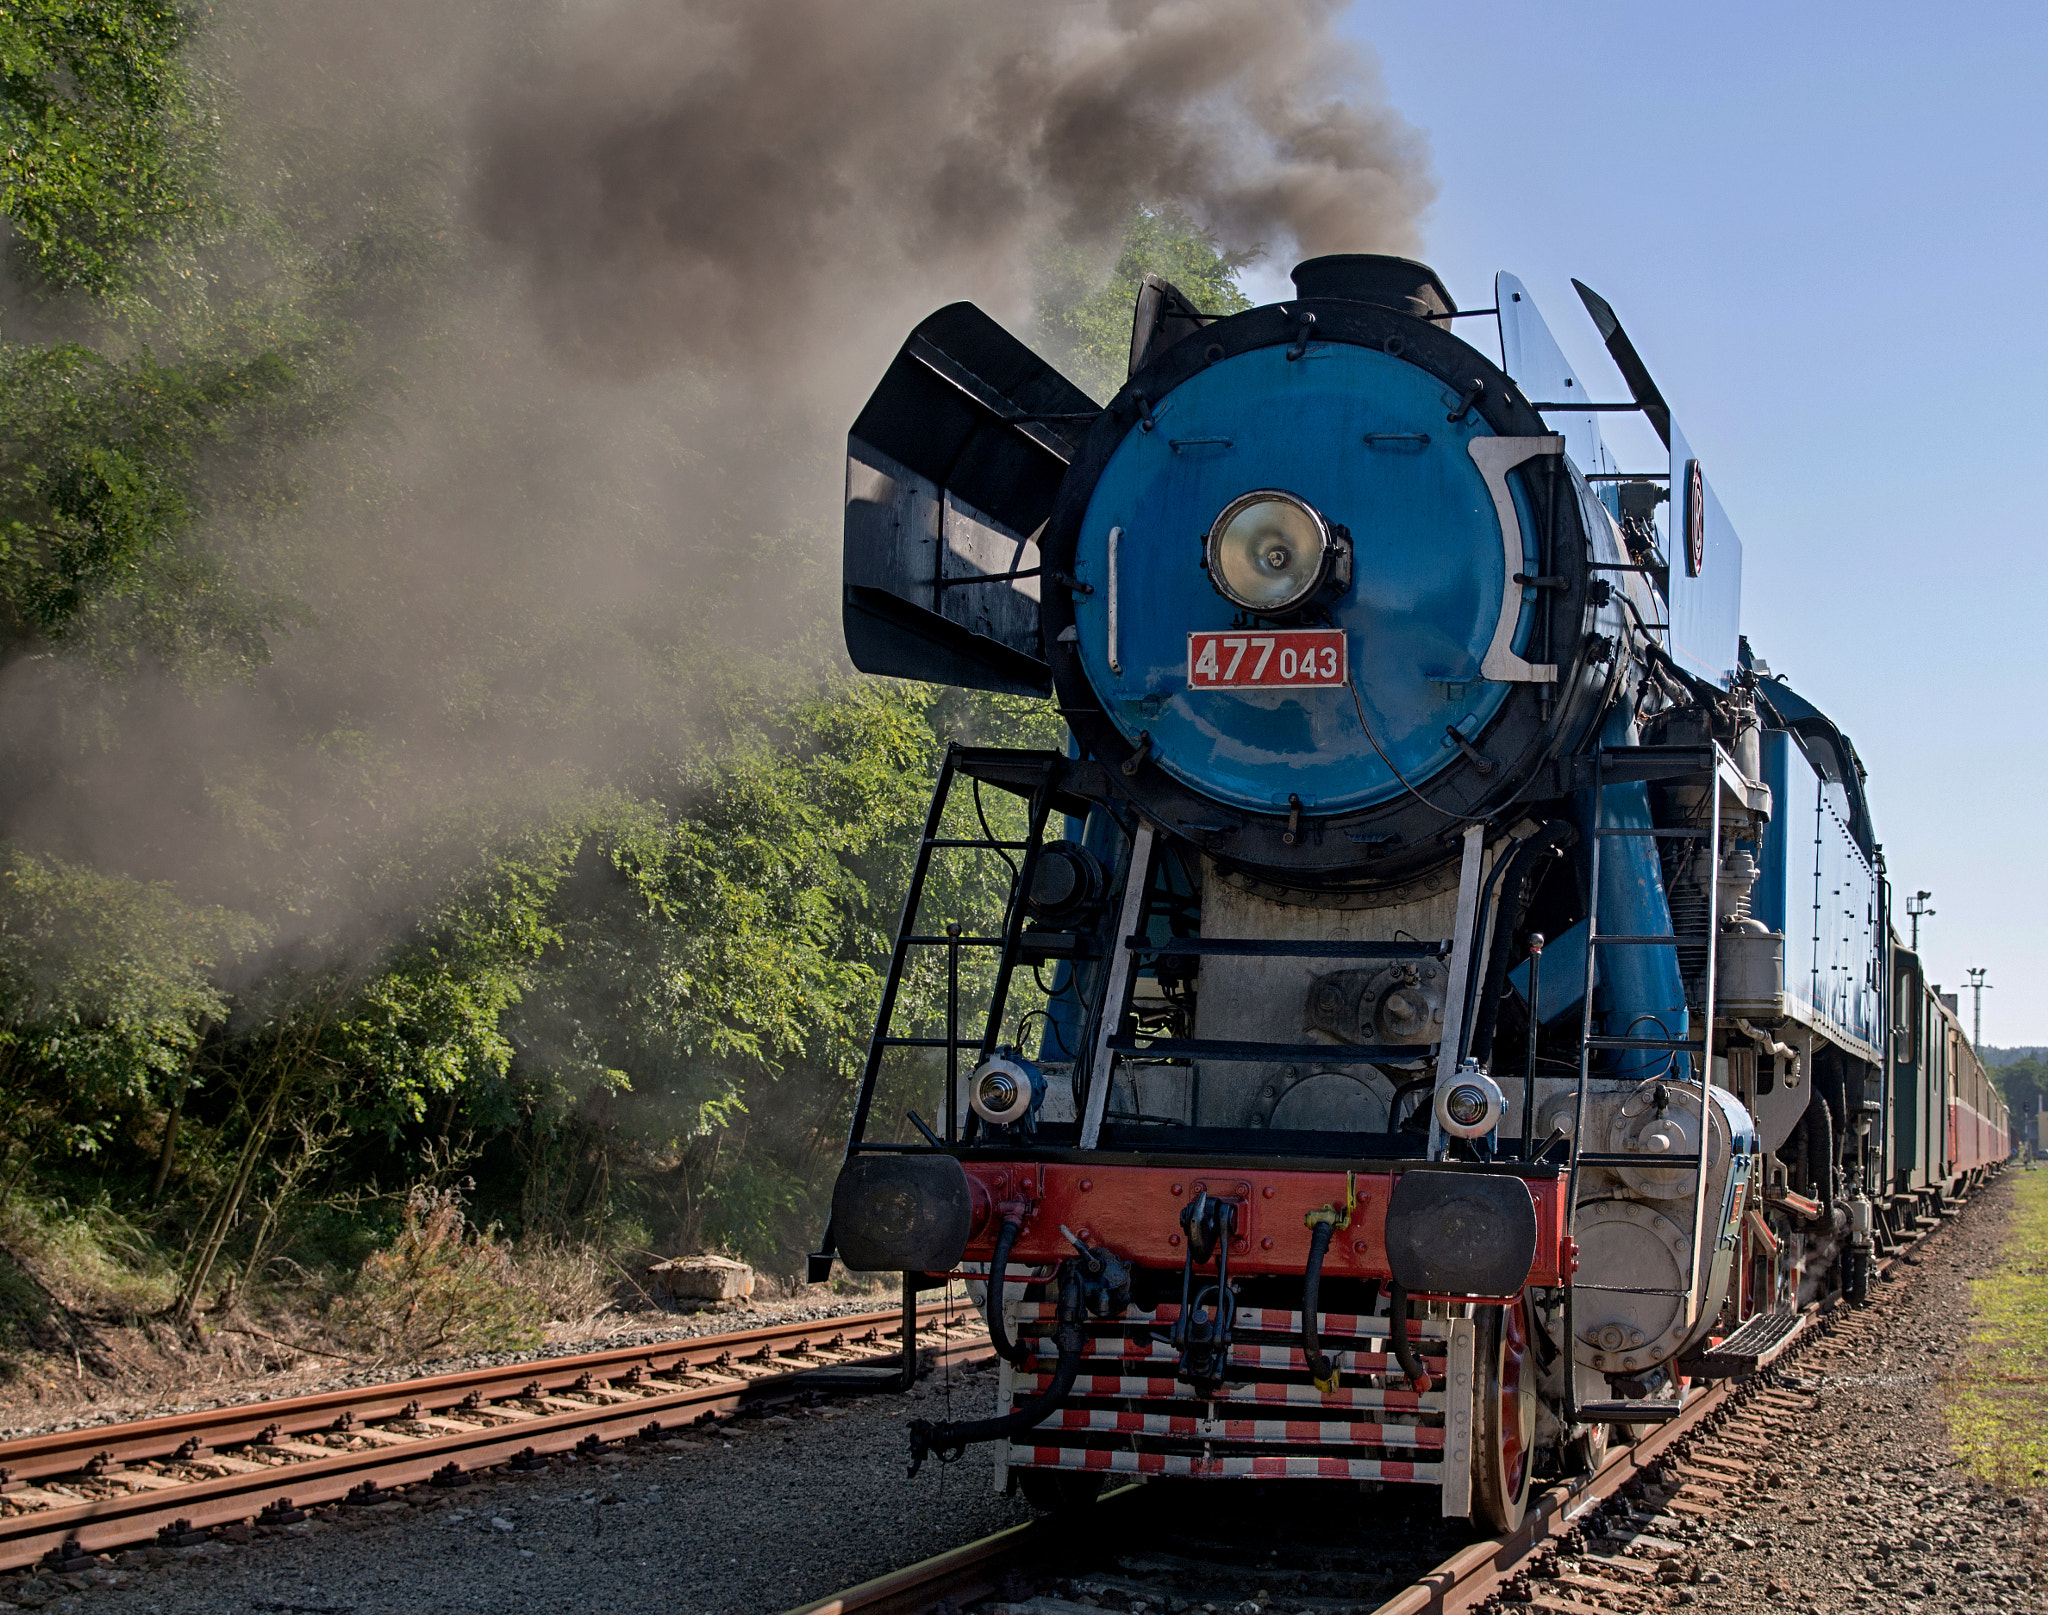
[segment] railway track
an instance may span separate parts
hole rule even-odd
[[[1378,1553],[1357,1544],[1355,1493],[1331,1509],[1336,1529],[1319,1533],[1315,1505],[1297,1488],[1268,1511],[1251,1506],[1243,1522],[1203,1506],[1212,1491],[1201,1482],[1157,1482],[1120,1488],[1084,1511],[1034,1520],[788,1612],[793,1615],[953,1615],[1079,1615],[1093,1609],[1259,1611],[1295,1596],[1328,1615],[1435,1615],[1508,1605],[1559,1615],[1624,1615],[1700,1575],[1689,1540],[1741,1513],[1753,1491],[1777,1478],[1784,1436],[1817,1402],[1798,1388],[1800,1376],[1858,1352],[1889,1324],[1883,1284],[1869,1307],[1851,1310],[1835,1299],[1808,1308],[1801,1335],[1772,1368],[1747,1381],[1718,1383],[1695,1398],[1679,1417],[1609,1454],[1597,1473],[1553,1486],[1531,1501],[1525,1524],[1510,1536],[1467,1542],[1432,1564],[1427,1543],[1441,1527],[1396,1490],[1383,1493],[1390,1547]],[[1954,1224],[1947,1216],[1881,1261],[1879,1275]]]
[[[222,1530],[233,1539],[294,1524],[315,1505],[379,1506],[410,1486],[458,1487],[492,1465],[534,1470],[622,1442],[646,1444],[676,1437],[745,1406],[817,1393],[896,1388],[907,1362],[955,1362],[988,1352],[986,1330],[967,1301],[921,1306],[911,1342],[905,1343],[897,1309],[495,1367],[34,1436],[0,1444],[0,1571],[38,1564],[57,1571],[86,1568],[96,1553],[151,1543],[186,1547]]]

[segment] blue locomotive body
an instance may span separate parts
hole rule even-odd
[[[846,639],[864,670],[1057,698],[1074,739],[1065,754],[956,748],[945,763],[908,896],[824,1244],[812,1265],[903,1271],[908,1286],[973,1275],[1005,1370],[991,1418],[912,1429],[919,1458],[984,1444],[1039,1497],[1065,1496],[1108,1473],[1342,1477],[1436,1484],[1447,1512],[1514,1524],[1539,1461],[1589,1462],[1612,1428],[1672,1417],[1698,1378],[1757,1369],[1790,1341],[1804,1302],[1837,1286],[1857,1300],[1892,1228],[2002,1148],[2003,1120],[1938,1037],[1900,1059],[1895,1017],[1935,1025],[1943,1012],[1895,939],[1855,750],[1822,713],[1753,660],[1740,632],[1741,544],[1661,392],[1606,302],[1579,288],[1633,399],[1595,405],[1513,276],[1495,284],[1502,367],[1451,333],[1456,305],[1424,265],[1358,255],[1300,265],[1294,301],[1214,319],[1150,278],[1137,300],[1129,383],[1101,407],[967,304],[941,310],[913,333],[849,436]],[[1005,909],[976,932],[930,910],[928,876],[956,855],[1009,863]],[[1640,410],[1669,452],[1654,468],[1617,468],[1599,429],[1613,408]],[[943,1026],[904,1006],[945,955]],[[1013,830],[991,828],[983,787],[1013,801]]]

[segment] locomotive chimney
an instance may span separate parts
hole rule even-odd
[[[1312,258],[1297,265],[1291,273],[1299,296],[1306,298],[1337,298],[1374,304],[1422,318],[1454,314],[1457,307],[1437,274],[1425,264],[1395,256],[1367,254],[1340,254]]]

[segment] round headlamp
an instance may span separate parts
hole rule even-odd
[[[1316,510],[1293,494],[1278,490],[1259,490],[1237,497],[1219,514],[1205,541],[1204,560],[1211,582],[1224,597],[1254,615],[1272,617],[1304,608],[1330,585],[1349,581],[1349,551],[1342,538]]]
[[[1492,1131],[1498,1124],[1504,1109],[1504,1098],[1501,1090],[1490,1076],[1469,1063],[1452,1077],[1439,1085],[1434,1099],[1437,1124],[1446,1135],[1461,1138],[1475,1138]]]
[[[1003,1051],[999,1051],[974,1070],[968,1081],[968,1098],[971,1109],[987,1123],[998,1126],[1010,1126],[1025,1118],[1042,1098],[1045,1088],[1044,1078],[1033,1064]]]

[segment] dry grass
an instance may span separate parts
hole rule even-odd
[[[1960,1457],[1982,1478],[2008,1491],[2048,1486],[2048,1168],[2013,1172],[2014,1208],[1999,1266],[1992,1277],[1972,1281],[1973,1325],[1969,1355],[1951,1380],[1947,1414],[1951,1438]]]
[[[372,1254],[335,1306],[332,1319],[377,1361],[404,1361],[471,1352],[529,1348],[543,1342],[548,1310],[537,1293],[514,1282],[515,1262],[511,1249],[495,1239],[491,1230],[471,1227],[456,1191],[420,1188],[407,1195],[400,1228],[388,1247]]]
[[[528,1239],[515,1247],[507,1282],[533,1297],[551,1334],[578,1333],[612,1302],[611,1265],[599,1250],[589,1245]]]

